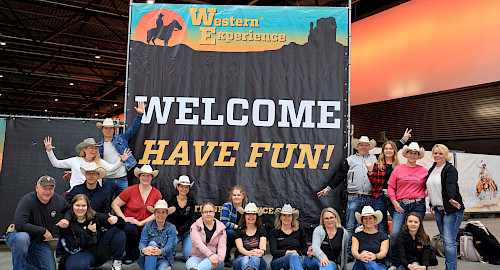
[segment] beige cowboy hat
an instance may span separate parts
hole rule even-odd
[[[158,200],[154,206],[155,207],[147,206],[147,210],[153,213],[154,213],[156,209],[166,209],[168,214],[169,215],[176,211],[176,208],[173,206],[169,207],[167,202],[165,200],[162,199]]]
[[[247,213],[253,213],[259,215],[257,216],[261,216],[263,214],[264,210],[262,209],[258,210],[258,208],[255,203],[251,202],[244,207],[243,209],[241,206],[237,207],[237,211],[241,214]]]
[[[79,154],[83,148],[90,146],[94,146],[98,147],[102,145],[101,143],[95,143],[97,142],[93,139],[95,138],[89,138],[85,139],[81,142],[75,147],[75,151]]]
[[[94,171],[98,173],[99,175],[99,179],[101,179],[105,176],[106,172],[104,168],[100,167],[98,167],[96,163],[93,162],[86,165],[86,166],[84,165],[80,167],[80,170],[85,176],[86,172],[90,172]]]
[[[407,153],[410,151],[415,151],[419,153],[419,155],[418,159],[422,159],[423,158],[425,154],[425,150],[423,147],[419,147],[418,143],[416,142],[412,142],[408,145],[409,146],[405,145],[402,150],[402,154],[406,159],[407,157]]]
[[[357,138],[353,139],[351,143],[354,149],[357,149],[360,142],[361,143],[368,143],[370,146],[370,150],[376,147],[376,141],[374,139],[370,140],[369,139],[367,136],[361,136],[358,140]]]
[[[383,215],[381,211],[379,210],[375,211],[371,206],[364,206],[361,213],[357,212],[355,214],[356,220],[361,224],[362,224],[361,219],[362,217],[367,216],[374,216],[375,218],[375,225],[380,223],[382,221]]]
[[[153,170],[151,166],[147,164],[145,165],[144,165],[140,168],[135,168],[134,170],[134,174],[138,179],[139,177],[139,175],[144,173],[147,174],[151,174],[153,178],[157,176],[159,172],[158,170]]]
[[[176,190],[179,184],[181,185],[190,186],[190,187],[194,184],[194,180],[193,182],[190,181],[189,176],[183,175],[182,175],[178,178],[180,179],[174,179],[173,184],[173,185]]]
[[[281,209],[277,209],[275,212],[275,216],[278,216],[282,214],[292,214],[293,216],[293,218],[297,219],[299,216],[299,210],[296,210],[294,211],[290,204],[285,204]]]
[[[102,129],[102,127],[111,127],[116,128],[120,125],[118,124],[114,124],[114,121],[110,118],[106,118],[102,123],[100,122],[96,123],[96,126],[100,129]]]

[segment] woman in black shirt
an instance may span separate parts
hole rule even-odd
[[[305,268],[305,264],[302,256],[307,254],[307,245],[306,241],[307,237],[303,229],[299,227],[299,223],[297,220],[299,214],[298,210],[293,211],[291,205],[285,204],[282,209],[277,209],[275,213],[275,227],[271,230],[269,239],[271,252],[273,258],[271,262],[271,266],[272,270],[278,270],[282,269],[287,270],[301,270]]]
[[[425,232],[420,215],[415,212],[412,212],[408,214],[402,233],[397,240],[399,255],[401,264],[398,268],[398,270],[425,270],[430,265],[431,255],[430,238]]]

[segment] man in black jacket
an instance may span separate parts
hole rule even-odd
[[[20,200],[16,209],[14,222],[15,226],[15,230],[6,236],[6,242],[12,252],[13,268],[21,270],[27,269],[28,265],[37,269],[50,270],[56,270],[56,265],[54,257],[54,253],[49,243],[56,228],[56,226],[64,228],[69,225],[69,221],[62,217],[70,208],[69,204],[58,194],[54,194],[55,185],[56,185],[55,179],[49,176],[42,176],[37,182],[35,192],[31,192],[26,195]]]

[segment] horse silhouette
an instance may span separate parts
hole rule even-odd
[[[176,31],[182,30],[182,27],[177,20],[174,19],[171,23],[165,26],[163,23],[162,19],[160,19],[164,16],[160,13],[156,22],[157,23],[157,27],[155,28],[151,28],[151,29],[147,31],[147,44],[149,45],[151,40],[154,46],[155,45],[156,45],[154,41],[156,39],[164,40],[165,44],[166,47],[171,37],[173,32]]]

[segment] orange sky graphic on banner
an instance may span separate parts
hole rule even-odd
[[[172,33],[170,40],[169,38],[168,46],[173,46],[181,43],[186,43],[187,39],[187,27],[185,22],[182,17],[175,12],[167,9],[155,9],[145,14],[139,21],[136,28],[135,36],[135,40],[145,42],[147,45],[148,41],[148,37],[147,32],[157,27],[157,21],[161,13],[164,16],[160,19],[163,21],[163,25],[167,26],[175,22],[174,20],[178,22],[182,28],[182,29],[175,28]],[[158,39],[154,39],[154,44],[164,46],[164,40]],[[150,44],[153,44],[151,40],[150,39]]]

